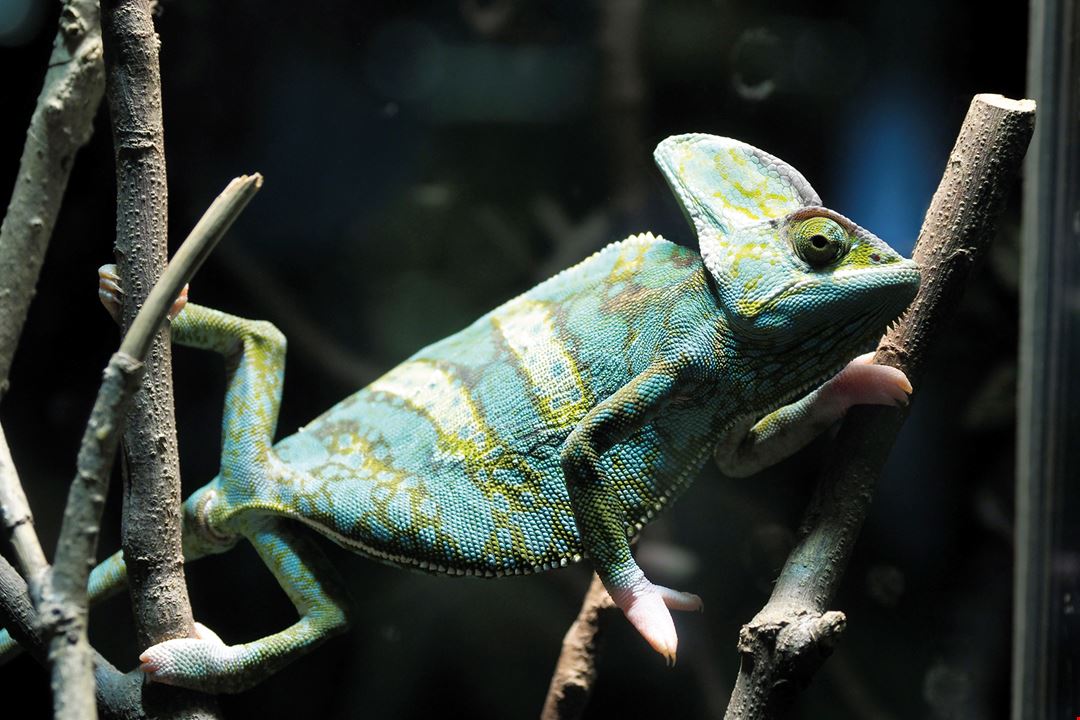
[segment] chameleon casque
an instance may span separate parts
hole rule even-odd
[[[745,143],[708,134],[670,136],[656,147],[655,159],[698,235],[700,254],[648,233],[617,242],[488,313],[458,333],[425,348],[287,438],[273,443],[284,374],[285,338],[272,326],[189,304],[171,322],[174,342],[220,352],[230,360],[219,475],[185,501],[183,511],[185,559],[223,552],[243,537],[250,541],[299,611],[299,620],[281,633],[230,647],[200,624],[197,638],[169,640],[144,651],[142,668],[153,680],[211,691],[235,691],[251,686],[348,624],[344,593],[322,554],[305,535],[305,525],[346,548],[389,564],[441,574],[491,577],[544,571],[589,558],[615,603],[652,647],[673,662],[678,641],[669,609],[699,609],[699,597],[651,584],[631,555],[631,543],[644,526],[684,491],[711,453],[728,475],[747,475],[796,451],[856,403],[903,404],[912,390],[902,372],[857,358],[911,302],[919,284],[919,269],[869,232],[821,205],[818,195],[793,167]],[[93,570],[90,597],[103,597],[126,581],[120,552]]]

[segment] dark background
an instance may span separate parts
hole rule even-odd
[[[267,184],[192,285],[194,301],[277,323],[291,339],[280,430],[287,434],[404,357],[609,242],[646,228],[691,246],[694,238],[650,159],[653,146],[667,135],[696,131],[739,137],[795,164],[830,205],[908,254],[970,98],[976,91],[1024,96],[1026,3],[996,8],[960,2],[607,2],[483,0],[381,3],[164,0],[158,13],[173,248],[231,176],[258,170]],[[1003,718],[1007,715],[1011,627],[1012,513],[1018,201],[1012,203],[994,248],[941,344],[884,478],[835,607],[848,613],[849,626],[837,651],[800,700],[796,718]],[[562,636],[575,614],[588,579],[586,568],[491,582],[429,577],[386,568],[323,543],[352,589],[355,627],[252,691],[222,701],[230,716],[518,718],[538,714]],[[680,662],[672,671],[620,620],[608,634],[589,717],[720,717],[737,671],[737,629],[764,603],[828,445],[820,441],[801,455],[749,480],[725,480],[711,467],[673,510],[647,532],[640,559],[654,580],[702,594],[707,613],[678,616]],[[117,344],[116,329],[95,299],[96,266],[110,260],[114,217],[113,164],[107,113],[100,112],[94,138],[78,157],[0,414],[47,550],[52,550],[80,436],[104,363]],[[195,616],[235,644],[291,624],[293,608],[248,545],[188,567]],[[56,27],[57,2],[14,22],[27,0],[0,0],[0,197],[7,198]],[[217,471],[223,372],[219,358],[180,348],[174,354],[180,444],[186,493],[208,481]],[[122,668],[135,666],[137,652],[124,599],[114,599],[92,615],[91,640]],[[43,718],[49,709],[47,673],[23,657],[0,670],[4,697],[21,696]],[[102,557],[119,548],[116,481],[101,541]]]

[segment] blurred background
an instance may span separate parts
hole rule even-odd
[[[792,163],[828,204],[908,254],[973,93],[1024,97],[1027,3],[985,8],[956,0],[895,3],[672,0],[383,2],[162,0],[158,10],[173,248],[231,176],[257,170],[267,177],[264,188],[192,284],[193,301],[276,323],[291,341],[280,432],[284,436],[415,351],[610,242],[645,229],[692,247],[696,241],[650,158],[655,144],[672,133],[705,132],[738,137]],[[989,256],[965,296],[896,446],[835,606],[849,615],[843,640],[798,704],[796,718],[1006,718],[1009,698],[1019,190]],[[386,568],[323,542],[354,596],[356,627],[252,691],[221,701],[229,716],[518,718],[538,715],[561,643],[588,583],[587,567],[495,582],[431,577]],[[653,580],[702,594],[708,611],[675,618],[681,639],[678,667],[669,671],[624,621],[610,624],[588,717],[721,717],[737,672],[736,633],[766,600],[809,495],[827,440],[751,479],[725,480],[712,466],[641,542],[640,559]],[[104,364],[117,343],[116,328],[96,300],[96,267],[111,260],[115,203],[111,138],[104,106],[93,139],[78,157],[0,414],[47,550],[52,551],[81,433]],[[54,34],[59,2],[0,0],[0,196],[6,203]],[[195,616],[233,644],[268,634],[294,621],[293,608],[249,546],[188,566]],[[219,358],[179,347],[174,354],[182,470],[187,493],[217,473],[224,370]],[[135,666],[138,653],[125,598],[116,598],[92,613],[91,642],[122,669]],[[42,718],[50,712],[47,674],[25,656],[0,670],[0,688],[25,698]],[[101,557],[119,548],[118,478],[101,538]]]

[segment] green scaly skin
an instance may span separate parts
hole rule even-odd
[[[902,373],[858,358],[837,374],[858,351],[870,345],[915,296],[918,269],[869,232],[822,206],[799,172],[772,156],[737,141],[703,134],[670,137],[657,147],[656,160],[697,232],[701,255],[650,234],[631,236],[495,309],[455,335],[429,346],[292,435],[273,443],[283,380],[285,340],[274,327],[189,304],[172,323],[174,341],[222,353],[233,368],[226,393],[221,473],[184,503],[185,558],[225,551],[241,537],[251,542],[297,608],[300,620],[282,633],[230,647],[201,625],[198,638],[171,640],[145,650],[143,668],[153,680],[217,692],[247,688],[347,625],[344,594],[321,553],[304,537],[303,524],[347,548],[392,565],[436,573],[490,577],[544,571],[588,558],[618,606],[651,646],[673,663],[678,639],[668,609],[698,609],[698,596],[653,585],[634,561],[629,544],[647,523],[683,492],[711,453],[729,475],[748,474],[795,451],[856,403],[903,403],[911,389]],[[119,553],[91,576],[90,593],[95,599],[124,581]]]

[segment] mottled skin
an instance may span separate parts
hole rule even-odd
[[[914,296],[919,272],[873,235],[823,207],[805,179],[782,162],[738,141],[703,135],[670,137],[656,149],[657,161],[698,232],[701,254],[648,234],[629,237],[495,309],[455,335],[427,347],[295,433],[273,445],[283,377],[285,340],[274,327],[190,304],[172,321],[175,342],[220,352],[234,365],[226,395],[221,473],[184,505],[185,555],[190,559],[230,548],[240,536],[251,542],[297,607],[301,620],[283,632],[244,645],[227,646],[201,625],[199,638],[168,641],[145,651],[143,668],[155,680],[215,691],[248,687],[347,624],[344,596],[319,551],[305,539],[300,523],[355,551],[394,565],[453,575],[498,576],[542,571],[589,558],[615,601],[654,649],[673,662],[677,639],[668,609],[697,609],[698,597],[651,584],[633,559],[629,544],[642,527],[684,490],[712,452],[729,474],[749,473],[796,450],[855,403],[902,403],[910,389],[901,372],[859,360],[827,382],[898,315]],[[90,593],[101,596],[124,581],[119,553],[94,571]]]

